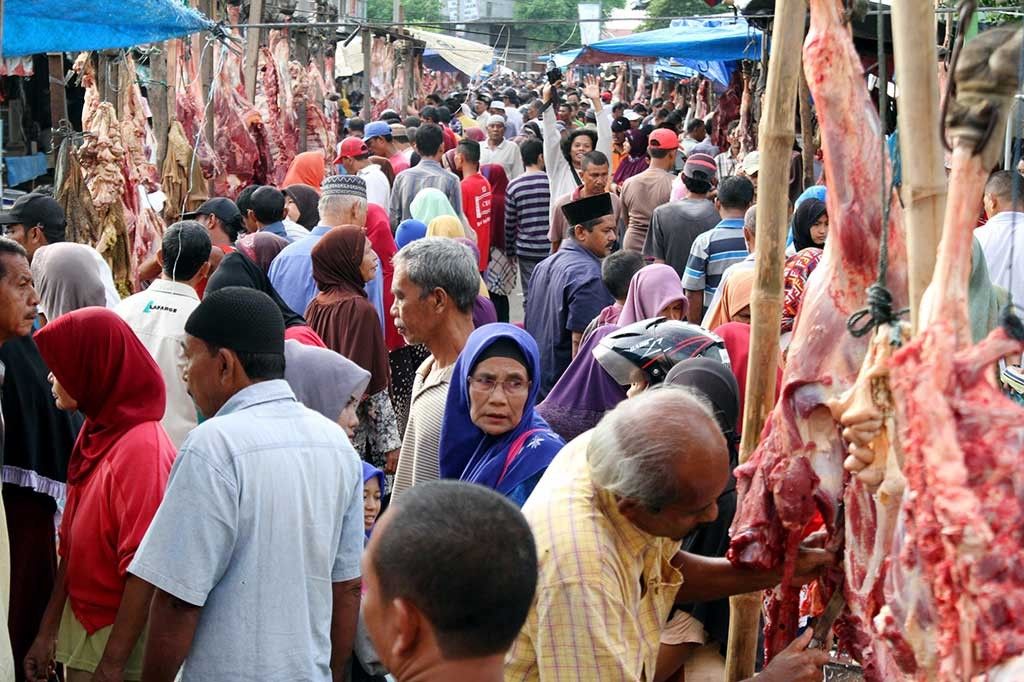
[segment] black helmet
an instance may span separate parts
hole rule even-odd
[[[688,358],[705,357],[729,365],[729,358],[723,339],[695,324],[658,317],[637,322],[624,327],[603,338],[593,350],[594,355],[602,367],[619,385],[630,386],[635,370],[640,369],[645,373],[649,385],[659,385],[675,365]]]

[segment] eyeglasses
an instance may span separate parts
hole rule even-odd
[[[491,377],[475,377],[471,376],[467,378],[470,389],[479,393],[488,395],[492,394],[497,386],[501,386],[506,396],[518,396],[528,391],[531,382],[516,378],[499,381]]]

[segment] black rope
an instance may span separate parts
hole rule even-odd
[[[888,148],[886,138],[888,111],[888,81],[884,40],[884,18],[880,13],[877,17],[877,60],[879,95],[879,120],[881,128],[881,159],[882,177],[881,188],[882,218],[878,276],[875,282],[868,289],[868,302],[867,307],[851,315],[847,322],[847,330],[856,338],[863,337],[877,327],[888,324],[895,328],[900,316],[909,311],[893,311],[893,298],[887,287],[887,276],[889,253],[889,222],[894,178],[886,178]]]

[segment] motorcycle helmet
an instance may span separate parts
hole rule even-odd
[[[706,357],[729,366],[729,358],[723,339],[695,324],[658,317],[637,322],[624,327],[603,338],[593,350],[594,357],[602,367],[619,385],[628,386],[632,383],[637,369],[643,372],[649,386],[659,385],[675,365],[683,360],[696,357]]]

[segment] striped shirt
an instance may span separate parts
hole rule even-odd
[[[743,218],[738,218],[724,219],[713,229],[698,236],[693,244],[682,281],[684,289],[691,291],[704,291],[703,303],[705,310],[709,307],[726,269],[733,264],[744,260],[748,255],[743,233]]]
[[[401,448],[392,494],[392,500],[397,499],[399,495],[416,484],[439,479],[439,452],[440,438],[448,391],[454,367],[437,368],[431,355],[419,367],[414,380],[407,424]]]
[[[550,204],[551,200],[548,174],[542,171],[530,171],[512,181],[506,190],[505,221],[507,255],[539,260],[545,258],[550,252],[551,244],[548,238]]]
[[[525,624],[506,657],[504,682],[538,682],[542,680],[601,682],[608,680],[653,680],[661,634],[684,576],[670,563],[680,547],[680,542],[652,536],[637,528],[619,513],[614,496],[592,483],[586,453],[590,435],[584,434],[567,445],[555,458],[522,509],[534,535],[539,559],[536,595]]]

